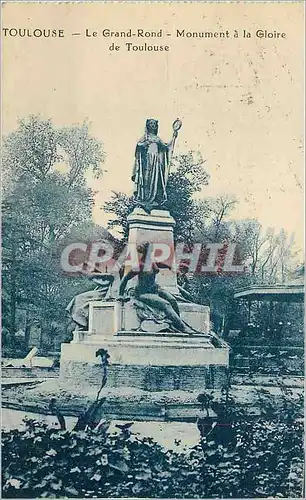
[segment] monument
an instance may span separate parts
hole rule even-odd
[[[135,208],[128,218],[128,249],[135,249],[132,258],[126,260],[121,280],[119,274],[98,276],[99,287],[94,293],[88,292],[75,298],[68,307],[78,326],[70,343],[61,344],[60,380],[75,384],[86,378],[87,383],[100,386],[100,365],[96,355],[98,349],[106,349],[109,354],[108,387],[132,387],[145,391],[202,390],[222,387],[225,382],[229,358],[228,345],[210,330],[209,307],[194,303],[191,297],[178,285],[173,234],[173,229],[176,223],[167,208],[167,185],[173,150],[182,122],[177,118],[173,124],[173,136],[168,144],[158,137],[158,120],[148,118],[146,122],[145,135],[137,142],[133,172]],[[163,254],[163,259],[158,258],[157,254]]]

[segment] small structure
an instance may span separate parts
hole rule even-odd
[[[303,302],[304,298],[304,285],[301,283],[295,283],[291,284],[273,285],[260,285],[262,286],[255,285],[247,288],[241,289],[234,294],[234,299],[247,299],[250,304],[253,301],[260,301],[264,300],[272,303],[276,301],[291,302]]]
[[[234,294],[235,304],[232,316],[231,327],[227,339],[234,348],[235,353],[245,357],[244,364],[246,365],[257,357],[258,364],[262,369],[265,363],[267,369],[274,366],[297,374],[303,372],[303,318],[304,286],[302,278],[289,283],[280,285],[255,285],[239,290]],[[267,354],[267,359],[264,359],[263,353]],[[258,353],[262,353],[261,360]]]

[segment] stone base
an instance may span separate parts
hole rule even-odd
[[[157,283],[162,287],[166,289],[171,293],[178,294],[177,280],[177,276],[175,268],[175,255],[173,233],[173,228],[176,222],[167,210],[152,210],[149,215],[141,208],[135,208],[133,212],[128,216],[129,232],[128,244],[136,247],[147,242],[157,245],[157,248],[163,248],[166,253],[162,259],[162,262],[170,267],[170,269],[165,268],[161,269],[157,277]],[[126,274],[131,267],[127,261],[125,267]],[[137,281],[136,277],[133,282],[131,279],[129,286],[134,286]]]
[[[100,348],[106,349],[110,356],[110,365],[108,371],[108,387],[132,387],[149,391],[172,390],[203,390],[207,388],[221,388],[225,383],[229,356],[227,344],[220,348],[215,348],[205,336],[191,337],[180,335],[141,335],[137,336],[124,332],[119,332],[119,336],[110,338],[95,335],[91,341],[89,337],[79,343],[62,344],[60,372],[60,379],[70,381],[82,379],[88,381],[88,385],[100,386],[101,380],[101,371],[100,358],[96,358],[96,351]]]
[[[133,305],[133,299],[123,305],[115,301],[92,301],[89,305],[89,332],[91,337],[96,334],[108,336],[109,337],[115,335],[118,330],[131,331],[136,331],[141,328],[140,320],[138,319],[136,311]],[[210,327],[210,307],[188,302],[178,302],[181,318],[193,328],[202,333],[209,333]],[[151,328],[154,326],[153,321],[151,321]]]
[[[188,366],[157,366],[131,365],[119,365],[115,364],[108,367],[108,376],[107,387],[118,388],[131,387],[151,392],[160,391],[173,391],[177,390],[188,391],[197,390],[200,392],[206,389],[220,389],[226,386],[227,374],[227,367],[218,365],[186,367]],[[87,381],[88,385],[98,388],[101,384],[101,366],[96,364],[65,360],[61,369],[61,379],[70,382],[74,379],[77,380],[80,378]]]

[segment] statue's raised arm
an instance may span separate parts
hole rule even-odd
[[[173,124],[173,135],[170,142],[166,143],[159,138],[158,133],[158,121],[154,119],[147,119],[145,134],[137,143],[135,154],[135,162],[132,177],[134,184],[134,194],[137,204],[149,212],[154,208],[166,208],[167,196],[166,190],[170,166],[171,159],[178,132],[182,125],[180,120],[176,119]]]

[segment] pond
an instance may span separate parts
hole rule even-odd
[[[160,422],[146,421],[142,422],[136,421],[131,428],[132,434],[137,434],[141,436],[150,436],[166,449],[175,449],[182,452],[185,447],[192,447],[199,443],[200,435],[196,424],[181,422]],[[2,408],[2,431],[9,431],[15,429],[21,430],[25,428],[24,419],[34,419],[39,421],[48,423],[48,425],[59,428],[58,419],[54,416],[50,415],[46,415],[18,410]],[[77,420],[77,417],[65,417],[67,429],[72,430]],[[115,425],[126,421],[113,420],[108,431],[112,433],[120,431]],[[175,444],[176,441],[180,441],[179,445]]]
[[[24,419],[34,419],[40,422],[44,422],[51,426],[59,427],[58,421],[56,417],[51,415],[46,415],[18,410],[10,409],[6,408],[2,408],[1,411],[2,431],[9,431],[13,429],[23,430],[25,426],[24,423]],[[66,423],[68,429],[72,429],[78,419],[75,417],[65,417]]]

